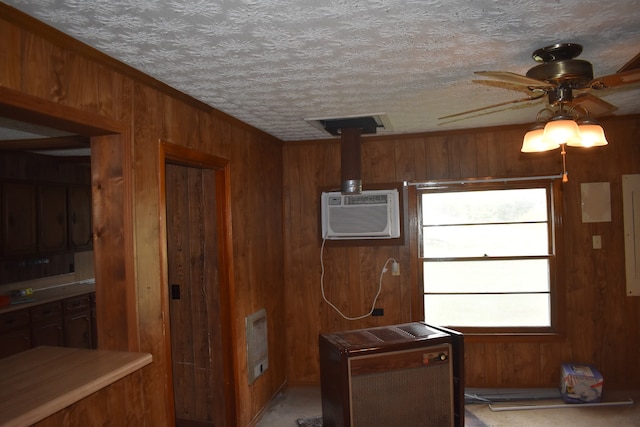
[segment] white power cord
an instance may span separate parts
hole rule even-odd
[[[347,316],[341,312],[341,310],[328,300],[325,294],[324,285],[324,280],[325,270],[323,258],[324,246],[325,246],[326,238],[323,238],[320,255],[321,271],[321,291],[323,299],[327,304],[331,307],[341,316],[345,319],[351,321],[363,319],[372,315],[374,311],[377,300],[381,292],[382,288],[382,283],[383,275],[388,271],[387,266],[392,260],[397,265],[397,261],[393,258],[389,258],[384,264],[380,274],[379,280],[379,284],[377,292],[375,296],[370,310],[368,313],[361,316],[353,317]]]

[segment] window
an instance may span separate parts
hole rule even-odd
[[[554,209],[554,187],[560,186],[549,180],[444,186],[438,189],[422,188],[418,190],[421,222],[419,242],[424,296],[424,316],[427,323],[461,328],[469,331],[488,332],[552,332],[556,330],[556,260],[555,224],[559,214]]]

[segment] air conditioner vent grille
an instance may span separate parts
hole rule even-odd
[[[396,238],[400,236],[400,219],[399,194],[397,189],[377,190],[365,191],[360,195],[343,195],[339,192],[322,193],[321,204],[322,229],[323,237],[327,239],[385,239]]]

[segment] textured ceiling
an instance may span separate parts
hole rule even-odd
[[[640,52],[640,1],[620,0],[613,2],[573,0],[538,1],[522,0],[500,1],[478,0],[159,0],[8,0],[8,4],[169,85],[284,141],[331,137],[305,122],[304,118],[337,117],[386,112],[395,133],[416,132],[534,122],[537,111],[544,107],[544,100],[515,104],[447,120],[438,120],[442,116],[527,96],[514,90],[473,82],[480,79],[473,71],[502,70],[523,74],[537,64],[530,58],[533,50],[558,42],[582,43],[584,49],[579,58],[592,62],[595,76],[611,74]],[[640,113],[640,83],[620,89],[591,92],[620,108],[615,114]]]

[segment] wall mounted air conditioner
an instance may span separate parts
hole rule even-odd
[[[399,193],[397,189],[389,189],[385,190],[369,190],[357,195],[344,195],[339,192],[323,192],[321,198],[322,235],[325,239],[339,240],[344,239],[391,239],[400,237],[400,220]]]

